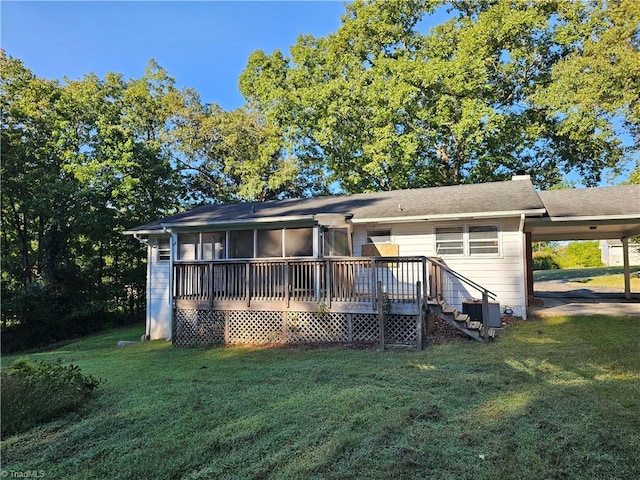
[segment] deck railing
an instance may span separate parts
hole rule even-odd
[[[379,257],[371,258],[334,257],[323,259],[298,258],[200,261],[190,262],[179,261],[174,264],[174,299],[179,300],[191,300],[213,304],[218,301],[243,301],[249,305],[252,300],[261,301],[284,302],[288,305],[292,302],[325,302],[329,308],[333,302],[370,302],[375,310],[377,303],[377,286],[380,281],[384,301],[391,303],[410,303],[426,296],[427,276],[427,257]],[[421,290],[416,291],[418,284]]]

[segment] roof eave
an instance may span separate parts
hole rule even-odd
[[[438,221],[457,220],[478,219],[499,218],[527,216],[542,216],[547,212],[543,207],[539,209],[521,210],[494,212],[476,212],[452,214],[421,215],[409,216],[381,217],[355,218],[351,219],[351,223],[357,224],[364,223],[398,223],[422,221]]]

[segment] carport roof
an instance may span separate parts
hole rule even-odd
[[[538,192],[548,214],[540,218],[527,220],[525,230],[532,233],[532,241],[575,240],[615,239],[640,235],[640,185],[617,186]]]

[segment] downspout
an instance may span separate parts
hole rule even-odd
[[[169,228],[163,225],[163,233],[170,233],[170,261],[169,276],[168,297],[168,304],[170,308],[171,315],[170,330],[168,338],[166,340],[170,342],[172,341],[173,334],[174,318],[175,313],[174,310],[173,291],[174,293],[174,268],[175,250],[175,246],[177,243],[175,240],[175,233]]]
[[[150,251],[152,247],[148,244],[148,238],[144,238],[139,235],[134,233],[133,237],[141,243],[147,246],[147,255],[146,278],[146,296],[145,303],[146,301],[145,324],[145,333],[142,340],[145,341],[150,339],[150,322],[148,317],[148,313],[150,310],[150,298],[152,277],[151,274],[151,267],[152,255],[150,255]]]

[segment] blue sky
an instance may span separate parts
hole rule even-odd
[[[36,75],[46,78],[77,79],[91,72],[101,77],[109,71],[122,73],[127,78],[140,78],[148,61],[152,57],[173,76],[180,87],[194,87],[200,94],[204,102],[216,102],[226,109],[234,109],[245,103],[237,88],[238,77],[245,67],[250,53],[260,49],[270,53],[277,48],[287,53],[300,34],[323,36],[338,29],[345,8],[342,1],[277,1],[123,2],[61,2],[55,1],[35,2],[2,0],[1,5],[1,45],[9,55],[21,59]]]
[[[51,79],[78,79],[91,72],[102,78],[108,71],[122,73],[126,79],[142,77],[148,61],[153,58],[175,78],[178,87],[193,87],[200,93],[203,103],[217,103],[227,111],[240,107],[244,102],[237,85],[239,76],[246,66],[249,55],[258,49],[270,53],[277,48],[288,54],[300,34],[311,34],[319,38],[337,30],[345,10],[344,1],[197,1],[193,2],[143,1],[80,2],[0,0],[0,45],[10,56],[17,57],[38,76]],[[422,23],[423,29],[446,20],[446,13],[442,10]]]

